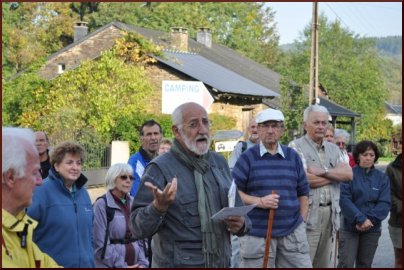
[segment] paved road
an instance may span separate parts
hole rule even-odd
[[[382,223],[382,234],[379,240],[379,244],[373,261],[372,268],[394,268],[394,252],[388,230],[388,216]],[[386,163],[382,163],[378,165],[376,165],[376,168],[381,169],[379,170],[385,171],[387,164]]]

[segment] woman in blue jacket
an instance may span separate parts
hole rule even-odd
[[[355,266],[358,268],[370,268],[371,266],[381,233],[381,223],[387,216],[389,212],[391,204],[390,199],[390,189],[389,180],[386,174],[374,168],[374,164],[379,159],[379,152],[376,145],[370,141],[362,141],[355,146],[353,154],[357,166],[353,168],[353,181],[341,183],[340,204],[343,217],[340,232],[339,255],[338,268],[351,268]]]
[[[56,146],[52,151],[50,156],[51,166],[49,173],[42,186],[37,187],[34,192],[32,205],[28,210],[28,214],[34,219],[38,221],[38,225],[34,232],[34,240],[41,250],[51,256],[59,265],[70,268],[90,268],[94,267],[94,256],[92,240],[93,234],[92,225],[93,213],[91,201],[88,193],[84,186],[88,179],[81,172],[85,152],[84,148],[75,142],[67,141]]]

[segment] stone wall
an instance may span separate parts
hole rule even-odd
[[[78,44],[66,50],[61,52],[54,57],[47,61],[45,66],[39,71],[39,75],[49,80],[59,76],[58,67],[62,63],[65,67],[65,71],[73,69],[79,66],[81,62],[86,61],[84,60],[94,59],[100,56],[101,52],[111,49],[114,44],[116,39],[120,36],[120,30],[113,26],[112,26],[84,40]]]

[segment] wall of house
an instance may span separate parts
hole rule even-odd
[[[65,64],[65,71],[76,68],[80,63],[86,60],[93,59],[99,57],[101,52],[110,49],[114,45],[115,41],[120,35],[120,30],[113,26],[112,26],[100,32],[95,35],[90,37],[86,39],[82,42],[63,52],[59,54],[55,57],[47,61],[46,65],[39,71],[39,75],[47,79],[52,79],[59,75],[58,70],[59,64]]]
[[[55,57],[48,60],[46,64],[39,72],[39,75],[47,79],[52,79],[58,76],[58,64],[65,64],[65,71],[78,67],[82,61],[98,58],[102,51],[109,50],[114,45],[115,41],[120,35],[120,30],[112,26],[86,39],[74,46],[60,53]],[[161,113],[162,99],[162,80],[193,80],[193,79],[160,63],[156,63],[146,67],[147,76],[155,91],[150,95],[150,99],[146,107],[149,112],[157,113]],[[211,112],[217,113],[221,115],[229,116],[237,118],[237,124],[235,128],[245,133],[250,118],[256,115],[257,112],[267,107],[265,105],[245,106],[238,106],[221,103],[214,103],[211,107]]]
[[[159,63],[157,64],[150,65],[146,68],[147,76],[154,89],[154,92],[147,106],[148,111],[155,113],[161,113],[162,101],[162,81],[165,80],[195,80],[181,73],[171,69],[166,68],[165,65]],[[246,107],[214,102],[211,107],[211,113],[215,113],[226,116],[236,118],[237,122],[235,129],[245,132],[248,125],[251,117],[255,116],[257,112],[267,107],[263,105],[259,105],[245,106]]]

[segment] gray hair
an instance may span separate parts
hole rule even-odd
[[[206,109],[204,107],[197,103],[193,102],[188,102],[178,106],[173,112],[172,115],[172,121],[173,125],[179,127],[177,128],[182,129],[183,119],[183,112],[184,108],[191,105],[195,105],[200,107],[204,109],[206,113]]]
[[[305,123],[308,119],[309,114],[312,112],[320,112],[325,113],[327,114],[327,118],[329,117],[329,113],[326,107],[325,107],[321,105],[316,104],[314,105],[309,106],[304,110],[303,119]]]
[[[27,158],[26,154],[30,151],[37,154],[37,151],[35,145],[35,137],[34,132],[30,129],[26,128],[10,127],[2,127],[2,174],[12,169],[15,173],[16,177],[20,178],[25,176],[25,168],[27,164]]]
[[[336,129],[335,131],[334,138],[343,137],[344,137],[344,139],[346,143],[349,142],[350,136],[348,132],[346,130],[342,129]]]
[[[113,165],[112,165],[107,172],[105,177],[105,181],[106,189],[110,190],[114,189],[116,185],[115,181],[118,176],[122,174],[134,175],[133,174],[133,169],[131,165],[126,163],[117,163]]]

